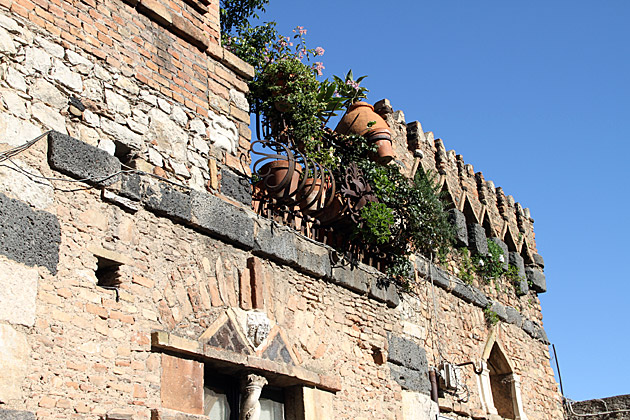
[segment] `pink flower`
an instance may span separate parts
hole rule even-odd
[[[305,35],[307,32],[307,30],[302,26],[297,26],[296,28],[300,35]],[[293,32],[296,32],[296,30],[293,30]]]
[[[315,62],[313,66],[313,67],[317,72],[318,76],[322,76],[323,74],[322,70],[325,69],[325,68],[322,62]]]
[[[315,50],[316,55],[318,56],[322,56],[324,54],[325,50],[321,47],[317,47]]]
[[[355,90],[359,90],[359,86],[360,87],[358,83],[352,80],[348,80],[346,81],[346,85],[347,85],[355,89]]]

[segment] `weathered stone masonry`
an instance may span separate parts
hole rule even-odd
[[[551,367],[537,293],[545,291],[542,259],[536,252],[530,213],[444,146],[384,101],[377,106],[395,132],[398,160],[410,171],[415,148],[424,155],[419,164],[438,173],[452,201],[461,244],[483,254],[486,237],[494,238],[533,285],[502,285],[503,292],[484,284],[467,285],[457,278],[457,264],[442,268],[419,256],[414,259],[419,286],[404,295],[382,282],[383,275],[368,265],[351,266],[334,250],[253,214],[250,207],[248,106],[244,94],[253,69],[219,46],[218,1],[196,0],[84,1],[0,0],[0,292],[0,418],[202,419],[208,383],[249,374],[262,375],[271,387],[283,390],[286,419],[429,419],[439,410],[450,418],[561,418],[562,413]],[[429,372],[443,362],[486,364],[484,373],[476,376],[471,366],[460,368],[459,380],[468,390],[467,398],[443,391],[438,404],[431,402]],[[502,321],[491,329],[484,320],[484,309],[490,306]],[[14,149],[52,129],[26,149]]]

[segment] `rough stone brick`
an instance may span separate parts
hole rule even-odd
[[[203,363],[194,360],[190,360],[164,354],[162,354],[161,397],[162,405],[167,408],[191,414],[203,414]]]
[[[428,364],[426,356],[426,351],[416,343],[412,341],[388,332],[387,338],[388,340],[388,361],[405,367],[411,369],[424,372],[428,372]]]
[[[192,190],[192,223],[204,231],[237,244],[247,249],[254,248],[254,220],[246,211],[229,204],[218,198],[206,193]]]
[[[450,275],[446,272],[433,264],[429,263],[431,266],[430,274],[434,284],[444,289],[449,289],[451,281],[450,280]]]
[[[36,418],[34,413],[26,411],[22,411],[10,410],[0,409],[0,420],[35,420]]]
[[[505,323],[508,319],[507,316],[506,307],[498,302],[494,301],[491,301],[491,305],[490,310],[496,313],[500,320],[504,321]]]
[[[484,309],[489,302],[485,295],[479,290],[474,287],[465,284],[457,283],[453,289],[452,292],[455,296],[459,297],[465,301],[473,304]]]
[[[540,268],[544,269],[545,264],[544,261],[543,257],[540,254],[534,253],[532,256],[534,263],[540,267]]]
[[[252,200],[251,185],[248,178],[242,177],[235,174],[231,170],[224,169],[221,173],[221,192],[225,195],[235,199],[240,202],[249,206]]]
[[[404,389],[419,392],[428,395],[430,392],[430,382],[428,376],[428,372],[423,372],[410,369],[392,363],[388,363],[391,374],[391,378],[399,384]]]
[[[59,259],[59,247],[61,239],[60,225],[55,215],[41,210],[36,211],[21,201],[12,199],[0,193],[0,239],[0,253],[13,260],[29,266],[44,266],[53,274],[57,274],[57,266]]]
[[[466,223],[466,219],[463,213],[457,209],[453,208],[454,209],[449,210],[449,218],[455,229],[455,236],[456,246],[462,246],[466,247],[469,245],[467,224]]]
[[[35,322],[37,290],[39,275],[36,269],[30,268],[26,268],[19,264],[0,261],[0,273],[2,273],[2,287],[0,287],[0,320],[5,320],[11,323],[32,326]]]
[[[518,276],[518,280],[516,284],[515,284],[517,295],[521,296],[527,294],[529,290],[526,274],[525,270],[524,261],[521,255],[516,252],[509,252],[509,264],[515,266],[517,269]]]
[[[318,278],[323,277],[331,277],[332,271],[329,250],[324,247],[294,233],[293,238],[293,243],[297,252],[296,268],[297,268],[301,271]]]
[[[161,183],[149,184],[145,185],[142,201],[146,208],[158,214],[163,215],[187,222],[191,220],[192,211],[191,198],[190,192],[181,192],[174,187],[168,184],[160,182]]]
[[[523,323],[523,318],[521,314],[514,308],[510,306],[506,306],[505,308],[507,316],[507,322],[515,325],[519,327],[522,327]]]
[[[139,174],[135,173],[125,173],[121,175],[121,180],[120,195],[133,200],[138,201],[142,200],[142,191],[141,178]]]
[[[525,270],[528,282],[533,290],[539,293],[545,293],[547,289],[546,288],[546,281],[545,276],[538,268],[527,267]]]
[[[368,296],[378,301],[384,302],[391,307],[396,307],[401,302],[397,290],[396,285],[389,279],[384,276],[382,277],[371,277],[370,286]]]
[[[258,227],[255,237],[255,243],[254,252],[261,255],[264,255],[289,265],[296,265],[298,260],[298,253],[296,248],[294,239],[295,235],[289,228],[277,225],[263,220],[259,220]]]
[[[481,225],[476,223],[472,223],[467,225],[469,247],[473,253],[479,254],[484,256],[488,254],[487,240],[486,238],[485,231]]]
[[[22,400],[23,397],[22,388],[26,376],[29,370],[30,356],[30,348],[25,334],[12,328],[8,325],[0,324],[0,365],[2,368],[2,375],[0,375],[0,401]]]
[[[247,260],[250,276],[251,305],[255,309],[264,309],[264,296],[263,291],[264,272],[261,260],[256,257],[252,257]]]
[[[120,175],[111,176],[121,171],[121,165],[119,160],[105,151],[97,148],[67,135],[55,131],[51,131],[48,136],[48,160],[51,167],[74,178],[84,180],[92,185],[105,186],[112,184],[120,179]]]
[[[508,270],[509,258],[509,253],[507,245],[501,240],[497,237],[493,237],[489,239],[493,242],[500,247],[503,253],[504,260],[503,265],[503,269],[507,271]]]
[[[370,279],[365,271],[357,267],[352,267],[349,265],[341,265],[332,267],[332,280],[333,282],[353,291],[360,293],[367,293],[370,288]]]

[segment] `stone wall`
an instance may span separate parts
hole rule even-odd
[[[457,264],[440,267],[418,255],[415,259],[416,287],[402,294],[372,267],[351,265],[332,249],[252,213],[250,204],[248,107],[244,95],[252,69],[218,46],[218,1],[188,0],[184,2],[134,1],[58,2],[0,1],[0,239],[0,418],[202,419],[205,383],[220,377],[239,378],[249,372],[264,376],[271,386],[283,389],[287,419],[433,419],[439,407],[450,418],[494,418],[479,378],[470,365],[461,368],[457,393],[442,387],[438,404],[430,400],[430,372],[446,362],[484,364],[494,343],[499,346],[519,382],[523,410],[530,419],[559,419],[563,415],[551,368],[537,290],[518,295],[510,284],[503,293],[483,283],[466,284],[457,278]],[[536,256],[531,221],[510,198],[478,188],[480,177],[460,170],[457,162],[415,124],[405,124],[402,115],[380,107],[396,133],[400,160],[411,169],[413,147],[424,150],[423,167],[440,169],[466,232],[465,240],[495,235],[526,266],[540,273],[543,261]],[[490,306],[501,320],[492,328],[483,316]],[[467,233],[475,223],[483,227],[477,236]]]
[[[570,409],[567,405],[567,418],[572,420],[576,419],[587,418],[595,420],[604,419],[630,419],[630,395],[620,395],[612,397],[574,402],[566,402],[570,405]]]

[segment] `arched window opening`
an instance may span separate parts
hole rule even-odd
[[[492,348],[488,362],[491,390],[495,408],[500,416],[506,419],[515,419],[513,387],[513,373],[505,356],[496,342]]]

